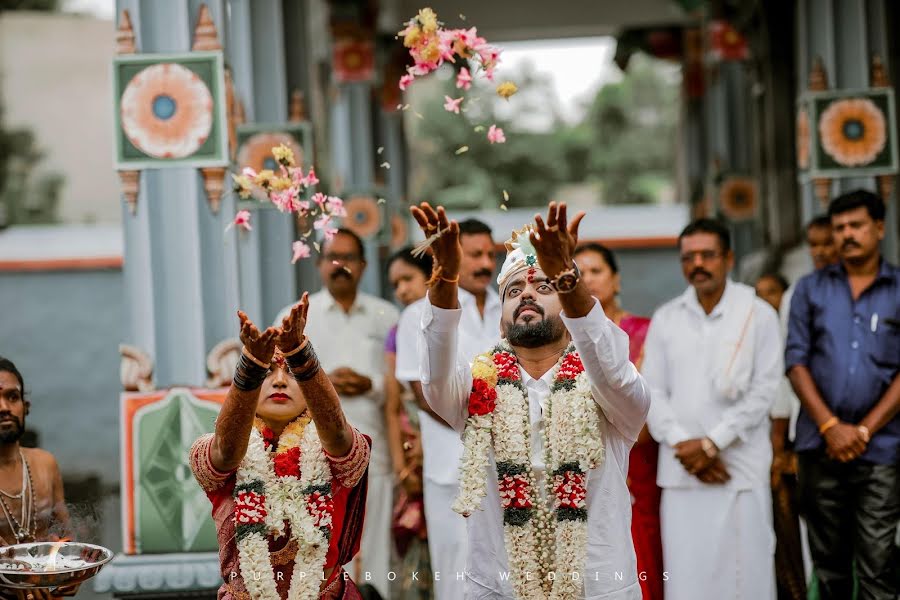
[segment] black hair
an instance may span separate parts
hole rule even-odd
[[[13,362],[4,357],[0,356],[0,372],[11,372],[17,379],[21,389],[21,393],[24,398],[25,389],[23,377]]]
[[[817,228],[830,229],[832,228],[830,216],[826,214],[824,215],[820,215],[811,220],[806,226],[806,230]]]
[[[829,218],[839,214],[847,212],[862,207],[866,208],[870,217],[875,221],[883,221],[885,217],[885,205],[881,197],[874,193],[867,190],[859,189],[841,195],[833,199],[830,203],[828,209],[828,214]]]
[[[679,248],[683,238],[699,233],[708,233],[715,234],[719,239],[722,251],[727,254],[731,250],[730,237],[730,233],[726,226],[719,221],[706,218],[695,219],[683,229],[678,238]]]
[[[772,271],[773,272],[765,272],[757,278],[757,282],[765,278],[773,279],[780,287],[782,292],[786,291],[790,285],[786,278],[780,273]]]
[[[361,261],[366,262],[364,244],[360,236],[351,230],[346,228],[338,228],[334,236],[341,235],[345,235],[351,237],[356,243]],[[321,259],[324,252],[325,245],[330,241],[326,241],[321,244],[322,252],[319,258]]]
[[[420,270],[424,275],[426,279],[431,277],[433,266],[433,259],[431,255],[426,253],[417,257],[412,255],[413,246],[409,245],[393,253],[388,259],[386,263],[386,269],[389,270],[393,263],[398,260]]]
[[[492,237],[492,230],[488,225],[481,221],[473,218],[470,218],[463,221],[459,222],[459,229],[460,235],[469,235],[486,234]]]
[[[586,243],[577,247],[574,254],[575,257],[585,252],[594,252],[600,254],[611,270],[613,274],[617,274],[619,272],[617,263],[614,253],[607,247],[598,243],[590,242],[592,243]]]

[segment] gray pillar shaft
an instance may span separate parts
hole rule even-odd
[[[342,188],[349,192],[357,191],[370,192],[374,187],[373,155],[374,149],[371,119],[371,86],[367,83],[351,83],[339,85],[337,96],[332,107],[331,121],[332,129],[331,136],[332,164],[335,178],[342,182]],[[377,295],[381,295],[381,285],[379,253],[380,249],[376,238],[364,242],[368,265],[360,284],[364,291]]]
[[[287,120],[289,92],[286,82],[284,48],[284,26],[293,27],[298,24],[283,24],[281,0],[227,0],[231,19],[228,26],[230,46],[227,55],[233,70],[236,94],[244,103],[248,122],[280,123]],[[297,299],[293,268],[290,263],[291,245],[295,238],[294,220],[290,217],[266,206],[252,210],[253,232],[239,233],[237,242],[240,288],[240,306],[259,325],[271,323],[279,310]]]

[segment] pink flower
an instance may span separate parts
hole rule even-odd
[[[338,229],[326,227],[324,230],[324,236],[325,240],[329,240],[329,241],[338,233]]]
[[[246,167],[242,170],[242,174],[252,179],[257,177],[257,175],[258,175],[256,171],[250,167]]]
[[[332,218],[329,214],[324,214],[318,217],[314,223],[314,229],[319,230],[326,229],[330,223]]]
[[[273,204],[282,212],[292,212],[295,210],[294,201],[295,200],[294,191],[291,187],[280,192],[271,193],[270,197]]]
[[[400,90],[406,90],[410,84],[414,81],[415,77],[412,74],[408,73],[401,77],[399,81],[399,86]]]
[[[469,71],[466,67],[462,67],[459,74],[457,75],[456,86],[457,88],[461,88],[465,90],[471,89],[472,79],[471,75]]]
[[[491,144],[498,143],[505,143],[506,139],[503,130],[495,125],[491,125],[489,129],[487,134],[487,138]]]
[[[294,264],[299,260],[310,256],[310,248],[302,241],[295,241],[292,245],[293,256],[291,263]]]
[[[455,113],[456,114],[460,114],[460,109],[459,104],[464,100],[464,96],[457,99],[453,99],[449,96],[445,96],[445,102],[444,107],[446,111]]]
[[[247,231],[251,231],[252,227],[250,224],[250,218],[251,216],[249,210],[239,210],[236,215],[233,222],[233,225],[241,227]]]
[[[316,175],[313,167],[311,165],[307,176],[301,179],[301,184],[307,187],[315,186],[320,182]]]
[[[327,202],[329,211],[332,217],[346,217],[347,214],[342,199],[334,196],[329,196]]]
[[[302,213],[300,214],[305,214],[309,209],[309,205],[310,207],[309,201],[298,201],[297,203],[298,211]]]
[[[320,192],[318,192],[312,196],[311,199],[314,202],[321,208],[323,208],[328,199],[326,195]]]

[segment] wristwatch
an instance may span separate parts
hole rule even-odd
[[[548,283],[559,293],[568,293],[574,290],[580,278],[580,272],[576,263],[573,262],[573,266],[558,273],[555,277],[548,279]]]
[[[713,459],[718,455],[719,451],[718,447],[708,438],[703,438],[701,441],[701,447],[704,452],[709,458]]]

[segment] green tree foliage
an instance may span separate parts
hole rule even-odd
[[[508,191],[510,207],[543,205],[562,184],[602,182],[606,203],[653,202],[659,188],[673,178],[679,87],[653,60],[637,56],[620,82],[606,84],[598,91],[581,122],[570,126],[563,120],[549,80],[530,72],[510,76],[521,88],[515,99],[521,118],[538,113],[549,118],[551,126],[540,132],[516,130],[516,124],[500,116],[503,101],[494,96],[492,84],[468,92],[463,116],[443,110],[443,96],[460,97],[452,78],[419,82],[415,104],[423,118],[410,120],[410,146],[417,166],[412,188],[412,201],[429,199],[457,207],[497,207],[503,200],[503,190]],[[493,122],[506,131],[507,143],[491,146],[485,134]]]
[[[43,11],[54,11],[59,9],[59,0],[0,0],[0,12],[18,10]]]

